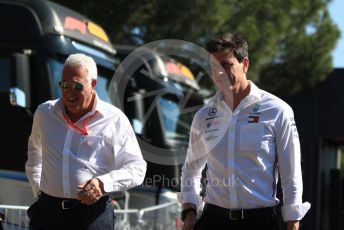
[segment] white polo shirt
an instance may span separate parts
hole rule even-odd
[[[243,99],[233,112],[221,98],[221,94],[217,93],[210,102],[197,112],[193,120],[186,160],[182,169],[182,185],[178,198],[181,203],[193,203],[200,208],[203,198],[199,196],[201,173],[206,163],[208,168],[207,173],[207,179],[206,194],[204,198],[204,202],[230,209],[251,209],[276,206],[279,201],[276,197],[276,190],[278,179],[278,171],[280,172],[283,195],[282,215],[284,220],[301,220],[311,206],[308,202],[302,204],[302,194],[303,190],[300,157],[300,147],[297,129],[295,123],[292,109],[285,102],[273,95],[260,89],[251,82],[251,89],[249,95]]]
[[[111,105],[101,100],[97,97],[94,107],[90,112],[86,114],[78,121],[73,124],[69,124],[64,116],[65,110],[61,100],[48,101],[40,105],[35,113],[32,130],[28,144],[28,159],[26,163],[26,172],[35,196],[41,190],[48,194],[56,197],[73,198],[77,198],[78,186],[83,184],[93,178],[99,178],[104,184],[104,188],[105,192],[109,192],[129,189],[142,183],[146,170],[146,163],[143,159],[138,143],[129,121],[122,111]],[[80,128],[72,127],[75,125]]]

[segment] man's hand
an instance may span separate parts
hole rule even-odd
[[[195,225],[197,221],[196,216],[193,212],[189,212],[186,216],[186,218],[185,218],[182,230],[191,230]]]
[[[95,178],[88,181],[88,182],[82,185],[78,186],[79,189],[82,189],[76,194],[78,195],[78,199],[80,200],[82,204],[90,205],[96,203],[103,195],[103,184],[99,179]]]
[[[287,221],[287,230],[298,230],[299,228],[299,221]]]
[[[192,211],[191,211],[187,213],[185,217],[183,226],[182,230],[191,230],[193,228],[197,221],[195,213]],[[183,206],[183,210],[188,208],[192,208],[196,209],[195,205],[190,203],[184,203]]]

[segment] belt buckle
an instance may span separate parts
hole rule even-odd
[[[244,210],[241,209],[241,210],[229,210],[229,219],[232,220],[244,220]],[[241,218],[240,218],[236,216],[235,215],[234,213],[239,211],[240,211],[241,211]],[[233,213],[231,212],[233,211]]]
[[[63,200],[61,203],[63,211],[64,210],[70,209],[70,207],[67,207],[65,206],[65,202],[68,202],[68,200]]]

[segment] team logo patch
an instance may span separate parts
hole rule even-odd
[[[256,103],[252,110],[252,113],[257,113],[258,112],[260,108],[260,104],[257,103],[257,105]]]
[[[210,108],[208,112],[208,115],[211,116],[215,116],[217,112],[217,110],[214,106],[213,108]]]

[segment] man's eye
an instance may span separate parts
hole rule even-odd
[[[226,63],[222,63],[222,66],[225,68],[233,66],[232,65],[232,63],[230,63],[224,62]]]

